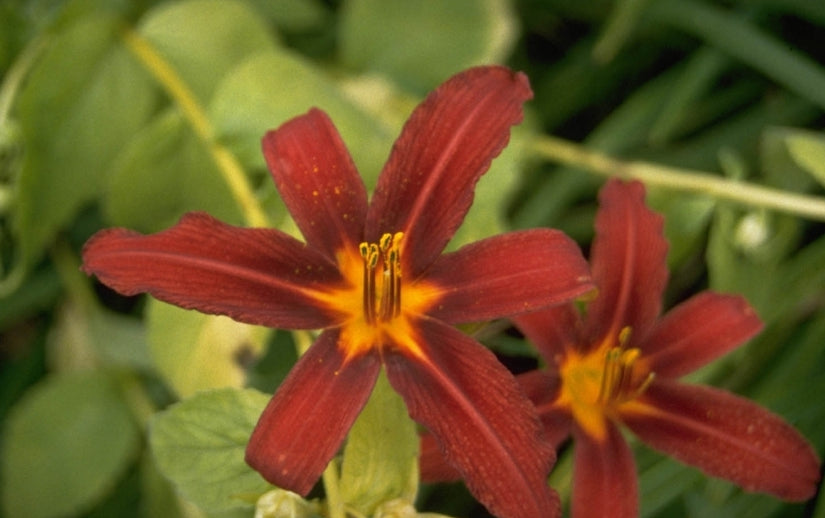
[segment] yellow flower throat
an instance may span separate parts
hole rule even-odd
[[[625,347],[630,335],[630,328],[626,327],[619,332],[617,337],[607,339],[594,350],[583,355],[571,350],[567,354],[559,368],[563,382],[559,403],[569,408],[578,424],[591,436],[598,439],[604,438],[606,433],[606,419],[615,418],[621,406],[633,401],[647,389],[655,376],[640,357],[642,352],[638,349]]]

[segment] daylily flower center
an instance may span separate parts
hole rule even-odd
[[[566,355],[560,368],[563,384],[560,401],[569,407],[579,425],[594,437],[601,438],[605,432],[605,419],[612,417],[620,406],[637,398],[647,389],[654,378],[654,373],[648,371],[644,362],[640,361],[641,351],[636,348],[626,348],[625,345],[630,335],[630,328],[625,327],[614,339],[606,340],[594,350],[584,355],[580,355],[572,351]]]
[[[338,255],[339,267],[347,280],[346,288],[323,295],[325,301],[336,313],[343,315],[341,344],[346,344],[347,355],[356,356],[368,351],[390,347],[401,348],[416,356],[421,354],[410,318],[423,314],[439,300],[442,288],[420,280],[412,283],[410,277],[403,278],[402,254],[404,247],[404,232],[383,233],[378,242],[361,242],[357,248],[342,250]]]
[[[401,286],[400,243],[403,238],[403,232],[398,232],[394,234],[384,233],[378,243],[362,242],[359,246],[359,251],[363,261],[363,311],[366,322],[373,325],[379,322],[387,322],[400,315],[401,307]]]

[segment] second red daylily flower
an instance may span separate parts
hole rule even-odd
[[[808,499],[816,492],[820,464],[812,447],[800,434],[780,418],[752,402],[722,390],[683,383],[676,379],[727,353],[755,335],[763,325],[744,298],[707,291],[694,296],[660,317],[661,303],[668,276],[666,264],[667,244],[662,233],[662,218],[645,207],[643,184],[610,180],[602,190],[591,257],[591,270],[599,295],[588,304],[584,316],[573,303],[513,318],[515,323],[538,349],[549,368],[520,375],[519,380],[538,410],[549,440],[557,445],[572,435],[574,451],[574,473],[572,507],[573,518],[598,517],[632,518],[638,516],[637,478],[632,454],[620,431],[620,424],[630,429],[646,444],[710,474],[732,481],[747,490],[765,492],[790,500]],[[429,436],[424,436],[422,452],[422,478],[433,481],[457,478],[458,474],[442,461]]]
[[[124,294],[147,292],[164,301],[210,313],[224,314],[244,322],[280,328],[324,329],[316,341],[295,366],[264,411],[247,447],[246,460],[271,483],[306,495],[334,455],[370,393],[383,364],[390,382],[406,401],[411,416],[432,431],[452,464],[465,478],[472,493],[494,513],[504,517],[553,516],[558,513],[557,497],[544,482],[555,455],[541,438],[540,422],[518,385],[488,350],[451,326],[545,308],[570,299],[592,288],[586,263],[571,240],[556,230],[534,230],[505,234],[441,255],[472,203],[474,185],[508,141],[510,127],[522,119],[522,104],[532,96],[526,77],[500,67],[482,67],[455,76],[430,95],[411,115],[382,173],[370,204],[363,184],[335,128],[324,113],[314,109],[264,136],[263,150],[276,185],[307,242],[303,243],[277,230],[234,228],[203,214],[187,214],[174,228],[147,237],[122,229],[105,230],[91,239],[84,249],[84,270]]]

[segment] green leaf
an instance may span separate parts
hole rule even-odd
[[[155,107],[156,89],[147,75],[116,42],[117,21],[104,15],[90,15],[70,25],[52,39],[45,53],[33,68],[19,97],[18,114],[25,143],[25,156],[17,187],[14,219],[24,261],[30,264],[40,256],[57,231],[71,220],[81,205],[93,199],[100,191],[117,153],[145,122]]]
[[[329,17],[330,13],[326,6],[319,0],[279,0],[275,2],[268,0],[250,0],[251,4],[278,27],[288,31],[303,31],[318,27]]]
[[[246,380],[246,368],[251,361],[262,352],[269,329],[237,322],[227,317],[210,315],[184,309],[151,299],[148,306],[148,337],[151,354],[159,372],[180,397],[184,398],[200,390],[222,387],[242,387]]]
[[[340,491],[344,502],[357,509],[364,515],[371,515],[379,504],[399,498],[408,501],[413,501],[417,492],[418,478],[418,436],[415,423],[410,419],[404,401],[392,388],[382,370],[369,400],[350,431],[343,455],[340,483]]]
[[[176,111],[170,111],[160,116],[139,133],[119,157],[111,175],[105,200],[105,211],[110,223],[144,232],[157,232],[174,224],[187,211],[203,210],[228,223],[240,224],[243,218],[230,190],[202,141],[198,139]]]
[[[788,134],[785,139],[785,144],[790,155],[797,165],[810,174],[820,185],[825,186],[825,135],[808,131],[798,130]]]
[[[155,416],[150,423],[150,444],[159,468],[185,497],[209,513],[252,508],[257,498],[272,487],[244,462],[244,454],[247,442],[270,396],[251,389],[242,390],[226,388],[202,392],[169,408]]]
[[[477,183],[473,203],[464,221],[451,241],[449,248],[454,249],[466,244],[501,233],[508,230],[505,212],[515,190],[520,183],[524,169],[524,155],[525,131],[521,128],[514,132],[507,148],[493,161],[489,170]]]
[[[396,128],[388,128],[353,104],[334,81],[308,62],[284,50],[278,50],[259,54],[246,60],[233,69],[215,93],[209,112],[219,139],[227,144],[245,164],[263,168],[264,164],[260,142],[266,131],[276,128],[288,119],[304,113],[315,105],[329,114],[342,137],[368,186],[372,186],[388,155],[396,132]]]
[[[144,325],[140,320],[115,313],[96,307],[88,308],[70,299],[57,310],[57,320],[48,339],[50,364],[53,370],[66,371],[86,368],[91,369],[103,364],[138,369],[148,370],[152,367],[148,352]]]
[[[668,261],[671,266],[680,264],[702,246],[717,203],[714,199],[702,196],[673,196],[673,192],[665,189],[656,189],[650,188],[647,197],[649,205],[656,211],[664,214],[665,234],[669,244],[668,255]]]
[[[140,445],[140,434],[112,379],[103,373],[89,371],[50,377],[30,391],[11,412],[5,426],[4,454],[2,458],[3,506],[9,518],[23,517],[32,518],[74,515],[90,508],[110,491],[135,456]]]
[[[353,0],[345,3],[341,14],[340,31],[341,58],[344,64],[359,70],[368,70],[387,74],[401,84],[425,91],[434,87],[450,76],[465,68],[478,64],[500,62],[507,57],[517,34],[517,23],[508,3],[504,0],[453,0],[449,2],[434,2],[422,0]]]
[[[203,103],[208,101],[220,80],[239,62],[252,53],[275,47],[275,40],[261,18],[243,2],[235,0],[186,0],[188,1],[164,3],[152,10],[142,19],[138,30],[160,53],[176,71],[198,99]]]

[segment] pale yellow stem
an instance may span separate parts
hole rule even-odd
[[[701,171],[678,168],[638,161],[625,161],[616,159],[602,153],[590,150],[578,144],[551,136],[541,136],[536,139],[532,147],[535,153],[545,159],[581,168],[599,175],[639,180],[651,186],[705,195],[720,200],[732,202],[744,205],[780,211],[815,220],[825,221],[825,198],[814,196],[791,193],[750,183],[723,178]]]
[[[204,142],[223,177],[228,185],[243,214],[248,225],[255,227],[264,227],[271,226],[251,188],[246,174],[238,160],[226,147],[216,140],[214,128],[200,103],[191,90],[172,67],[144,37],[128,28],[123,31],[123,43],[129,49],[160,84],[176,104],[198,137]]]

